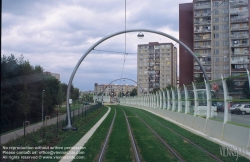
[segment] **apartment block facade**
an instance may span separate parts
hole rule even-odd
[[[176,86],[177,84],[177,48],[171,43],[166,43],[150,42],[147,44],[142,44],[138,45],[137,54],[138,52],[137,61],[137,84],[138,82],[137,93],[139,95],[153,93],[154,88],[155,89],[162,89],[168,86],[168,85],[172,85]]]
[[[104,95],[105,93],[105,95],[120,96],[123,92],[123,94],[127,94],[127,93],[129,94],[133,89],[137,89],[137,85],[130,85],[126,84],[122,85],[112,84],[111,85],[107,84],[101,84],[95,83],[94,86],[94,92],[97,94],[101,94],[105,91]]]
[[[193,46],[193,50],[196,55],[204,67],[209,79],[212,80],[220,79],[221,76],[226,77],[238,75],[246,72],[246,68],[249,70],[249,6],[249,0],[194,0],[192,4],[193,8],[193,31],[187,31],[184,27],[180,27],[180,32],[193,32],[193,45],[188,46],[190,47]],[[204,75],[203,74],[197,62],[193,60],[193,76],[192,74],[193,80],[200,78]],[[181,77],[182,73],[180,68],[180,83],[182,83]],[[180,40],[184,42],[184,37],[180,36]],[[183,55],[183,51],[179,50],[181,51],[180,56]],[[190,4],[184,4],[181,6],[190,5]],[[183,61],[180,60],[180,67]],[[182,12],[180,9],[180,14]]]

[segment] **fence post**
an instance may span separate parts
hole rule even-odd
[[[175,111],[175,105],[176,107],[175,102],[175,94],[171,86],[172,98],[172,111]]]
[[[168,89],[166,90],[167,92],[167,98],[168,102],[167,106],[167,110],[170,110],[170,100],[171,102],[170,98],[170,94]]]
[[[197,114],[198,101],[196,100],[198,99],[197,94],[196,87],[194,83],[192,81],[193,86],[194,96],[194,116],[198,115]]]
[[[187,89],[185,85],[183,83],[184,88],[185,98],[185,114],[190,113],[189,109],[190,111],[190,108],[188,106],[188,100],[189,98]]]
[[[208,82],[205,80],[204,79],[205,83],[207,98],[207,115],[206,119],[209,119],[211,116],[212,111],[211,110],[212,106],[211,108],[212,104],[211,106],[211,91],[210,87],[209,82]]]
[[[179,86],[177,89],[178,97],[178,112],[179,112],[183,111],[181,109],[182,105],[180,91]]]
[[[226,82],[221,75],[223,87],[224,99],[224,125],[228,120],[228,100],[227,102],[228,96],[228,91],[227,87]]]

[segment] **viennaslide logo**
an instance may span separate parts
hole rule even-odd
[[[247,148],[246,147],[232,146],[227,147],[225,146],[221,146],[220,149],[220,155],[224,157],[234,157],[236,158],[236,162],[237,161],[239,157],[246,155],[247,151]]]

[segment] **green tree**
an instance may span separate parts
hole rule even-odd
[[[24,90],[20,92],[20,95],[18,103],[19,107],[19,109],[23,114],[25,118],[26,121],[27,119],[27,115],[30,111],[30,97],[27,87],[27,85],[25,84],[23,89]]]
[[[250,92],[249,81],[246,81],[244,84],[242,90],[243,88],[243,94],[246,99],[250,99]]]
[[[130,96],[136,96],[137,94],[137,89],[135,88],[131,91]]]

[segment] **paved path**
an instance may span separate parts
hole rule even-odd
[[[75,157],[79,152],[81,149],[78,148],[82,148],[89,139],[100,125],[102,123],[109,113],[111,108],[109,107],[108,107],[109,109],[108,110],[102,118],[87,132],[68,152],[65,156],[64,155],[60,161],[61,162],[70,162],[75,159]],[[72,153],[73,151],[73,155]]]
[[[11,140],[15,139],[24,135],[24,130],[22,127],[21,129],[5,134],[0,136],[1,145],[6,143],[10,141]],[[43,123],[42,122],[26,127],[26,134],[39,129],[43,126]],[[44,123],[44,124],[48,126],[54,124],[58,123],[57,122],[57,117],[56,117],[54,118],[53,118]],[[79,114],[82,113],[84,110],[84,108],[79,108],[81,109],[74,110],[74,115],[78,115],[79,112]],[[58,120],[61,121],[61,120],[65,120],[66,118],[66,114],[61,114],[63,115],[60,115]],[[85,106],[87,111],[90,107],[90,105],[86,106]],[[73,116],[73,112],[72,111],[71,116]]]

